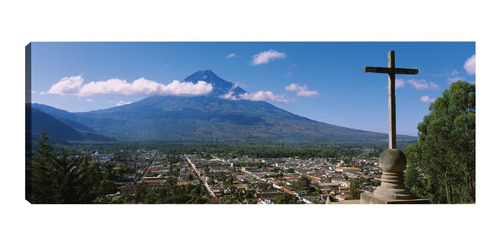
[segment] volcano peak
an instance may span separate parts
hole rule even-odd
[[[200,70],[190,75],[184,79],[184,81],[191,82],[195,83],[199,81],[204,81],[208,83],[212,84],[213,88],[211,95],[214,96],[221,96],[233,92],[233,94],[241,94],[246,93],[246,91],[238,87],[233,83],[225,80],[216,75],[213,71],[209,70]]]

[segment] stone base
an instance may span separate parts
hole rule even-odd
[[[361,193],[361,198],[360,203],[363,204],[428,204],[431,202],[427,199],[418,199],[420,198],[412,199],[395,199],[381,198],[376,196],[372,193]]]

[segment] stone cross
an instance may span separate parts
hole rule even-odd
[[[418,69],[413,69],[395,68],[395,51],[388,51],[388,67],[364,67],[364,72],[383,73],[387,73],[389,77],[388,80],[388,99],[389,121],[389,149],[396,149],[396,114],[395,91],[395,74],[404,74],[413,75],[418,74]]]

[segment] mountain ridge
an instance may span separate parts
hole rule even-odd
[[[194,72],[183,81],[193,82],[204,81],[213,85],[213,91],[207,96],[151,96],[130,104],[116,107],[85,112],[71,113],[63,110],[53,109],[45,109],[54,113],[60,117],[73,120],[89,128],[98,133],[121,140],[190,141],[266,141],[276,142],[284,140],[312,142],[339,141],[380,141],[387,140],[387,134],[367,131],[338,126],[316,121],[294,114],[263,101],[235,100],[223,99],[224,95],[230,93],[234,95],[247,93],[246,91],[219,77],[210,70]],[[397,135],[399,140],[416,140],[413,136]]]
[[[231,92],[235,95],[238,95],[246,93],[246,91],[232,83],[223,79],[216,75],[213,71],[209,70],[200,70],[186,77],[183,81],[195,83],[199,81],[203,81],[207,82],[213,86],[213,91],[208,95],[215,96],[222,96],[227,94]]]
[[[31,139],[36,139],[44,130],[48,133],[52,139],[64,142],[73,141],[116,141],[116,139],[108,137],[92,131],[85,131],[79,130],[71,126],[71,124],[87,127],[75,121],[68,123],[64,121],[72,121],[68,119],[62,120],[58,117],[45,112],[30,104],[26,104],[26,118],[28,118],[32,121],[28,125],[27,132],[30,136]]]

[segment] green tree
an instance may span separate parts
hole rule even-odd
[[[296,181],[294,185],[296,188],[301,190],[309,188],[311,185],[311,180],[305,176],[300,176],[297,181]]]
[[[30,173],[31,194],[28,194],[27,199],[32,203],[90,203],[98,197],[111,192],[103,192],[110,189],[109,182],[105,180],[104,174],[102,174],[97,162],[90,162],[88,157],[83,155],[76,157],[69,157],[68,153],[65,149],[59,156],[55,154],[49,142],[49,138],[46,132],[43,132],[35,154],[32,159]]]
[[[203,204],[207,203],[207,199],[201,198],[203,197],[197,196],[199,197],[195,197],[193,201],[190,203],[195,204]]]
[[[244,194],[243,198],[247,198],[245,199],[249,198],[252,198],[253,196],[252,192],[248,191]]]
[[[408,165],[405,175],[405,185],[419,196],[427,198],[434,203],[454,203],[475,202],[475,85],[461,80],[451,84],[449,89],[444,91],[442,97],[437,98],[429,107],[430,112],[418,126],[419,134],[419,139],[417,143],[409,146],[404,150],[408,160]]]
[[[52,187],[52,179],[49,177],[52,170],[49,163],[44,162],[51,162],[55,161],[54,156],[51,152],[52,149],[49,143],[49,139],[46,130],[40,134],[41,139],[38,143],[38,147],[34,155],[29,163],[30,167],[29,171],[27,173],[31,180],[29,183],[31,187],[31,191],[27,193],[27,200],[33,203],[43,203],[54,202],[55,191]]]
[[[284,194],[279,196],[278,196],[272,199],[272,202],[276,204],[297,204],[297,198],[295,196],[288,194]]]
[[[360,189],[360,180],[356,178],[352,178],[350,182],[350,199],[359,199],[360,197],[361,190]]]

